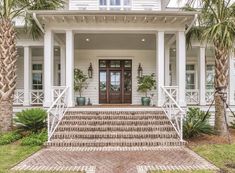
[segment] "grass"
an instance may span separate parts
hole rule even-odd
[[[10,173],[9,169],[13,167],[15,165],[40,149],[42,147],[37,146],[33,147],[29,146],[20,146],[19,144],[15,143],[14,144],[4,145],[0,146],[0,173]]]

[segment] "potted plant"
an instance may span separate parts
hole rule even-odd
[[[156,84],[155,75],[153,74],[149,75],[144,75],[140,77],[138,77],[138,90],[136,91],[141,92],[145,94],[145,97],[142,97],[141,100],[142,105],[147,106],[151,105],[150,104],[151,99],[148,95],[148,92],[154,89],[156,89]]]
[[[86,81],[87,81],[88,78],[87,75],[86,75],[79,69],[74,69],[74,90],[77,92],[79,92],[79,97],[76,98],[77,104],[77,105],[82,106],[84,106],[86,102],[86,98],[84,97],[82,97],[82,92],[87,86],[88,85]]]

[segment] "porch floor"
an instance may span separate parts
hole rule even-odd
[[[111,151],[103,149],[103,151],[95,150],[89,151],[89,147],[83,151],[79,149],[73,148],[52,148],[45,148],[30,157],[13,168],[13,170],[20,170],[43,171],[84,171],[87,173],[145,173],[150,170],[199,170],[203,169],[217,170],[217,168],[202,158],[192,151],[185,147],[169,147],[149,148],[146,150],[142,150],[142,151],[137,148],[137,150],[115,151]]]

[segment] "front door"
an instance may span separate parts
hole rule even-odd
[[[99,103],[102,104],[122,104],[124,103],[129,104],[131,103],[132,91],[132,85],[131,68],[132,64],[131,60],[100,60],[99,65]]]

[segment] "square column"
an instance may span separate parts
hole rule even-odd
[[[235,90],[235,81],[234,83],[235,77],[235,63],[234,59],[235,57],[234,52],[232,52],[230,57],[229,60],[229,104],[231,105],[235,105],[235,96],[234,98]]]
[[[170,68],[169,70],[170,62],[170,48],[171,47],[167,46],[165,48],[165,86],[169,86],[170,84]]]
[[[52,93],[53,79],[54,69],[53,71],[54,57],[54,35],[52,31],[51,30],[47,30],[45,33],[44,38],[44,87],[44,101],[43,106],[46,107],[50,107],[53,102]]]
[[[200,98],[199,103],[201,105],[206,105],[206,81],[205,83],[206,79],[206,51],[205,47],[200,47],[199,60],[198,62],[199,66],[199,100]]]
[[[27,46],[28,47],[24,47],[24,101],[23,105],[25,106],[29,106],[30,104],[30,98],[31,82],[31,74],[32,76],[31,69],[31,61],[32,55],[31,48]]]
[[[164,86],[164,76],[165,78],[164,71],[164,49],[164,32],[161,31],[156,34],[156,72],[157,90],[157,106],[162,106],[163,102],[163,95],[162,88],[160,88]]]
[[[66,86],[69,87],[68,90],[68,107],[74,107],[75,103],[74,105],[74,34],[72,30],[68,30],[67,32],[66,30]]]
[[[186,92],[186,56],[186,47],[185,32],[181,31],[180,31],[176,33],[176,59],[177,77],[177,84],[179,88],[179,92],[178,96],[179,100],[179,105],[182,106],[186,106],[186,102],[185,98]]]
[[[60,49],[60,63],[61,71],[60,69],[61,73],[60,73],[61,75],[61,86],[66,86],[66,50],[65,46],[61,46]]]

